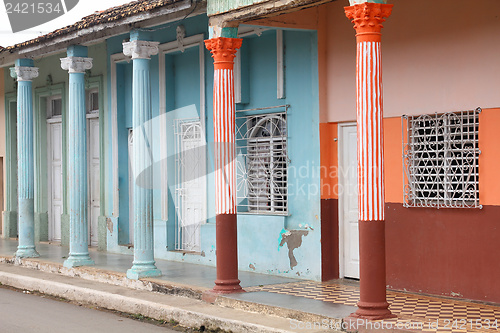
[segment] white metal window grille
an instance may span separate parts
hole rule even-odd
[[[483,208],[479,203],[479,180],[478,161],[480,153],[478,142],[479,116],[481,109],[477,108],[476,110],[464,111],[454,113],[414,116],[402,116],[404,188],[404,207],[465,208]]]
[[[287,106],[274,107],[237,111],[237,131],[236,135],[238,156],[237,171],[237,188],[238,212],[286,215],[288,210],[287,175],[288,160],[287,151]],[[269,114],[269,110],[276,111]]]
[[[175,217],[176,231],[175,248],[176,250],[200,252],[200,234],[201,224],[206,221],[206,189],[205,166],[206,160],[204,131],[203,131],[201,122],[198,117],[197,119],[179,119],[175,120],[174,129],[176,144],[176,163],[175,186]]]

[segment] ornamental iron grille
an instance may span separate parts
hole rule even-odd
[[[237,111],[236,121],[237,125],[236,139],[237,145],[237,190],[238,212],[266,214],[286,215],[288,211],[287,174],[288,161],[287,150],[287,106],[274,107]],[[276,112],[268,112],[271,110]]]
[[[479,203],[478,160],[480,153],[478,142],[479,114],[482,110],[478,108],[474,110],[451,113],[415,116],[402,116],[404,191],[404,207],[461,208],[483,208]]]
[[[176,119],[174,122],[175,148],[176,152],[175,167],[175,226],[176,230],[175,243],[175,249],[184,251],[201,252],[200,246],[201,242],[200,234],[201,224],[206,223],[206,179],[205,175],[206,151],[206,143],[204,133],[201,122],[199,118],[193,119]]]

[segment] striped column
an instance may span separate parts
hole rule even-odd
[[[69,268],[87,265],[94,265],[94,261],[90,258],[88,248],[88,204],[87,149],[85,87],[85,71],[92,68],[92,58],[87,58],[88,52],[86,46],[68,46],[67,53],[68,57],[61,59],[61,68],[69,71],[69,79],[68,146],[68,181],[70,230],[69,239],[69,256],[64,262],[64,266]]]
[[[38,76],[38,68],[33,67],[34,63],[32,59],[17,59],[15,63],[15,67],[11,69],[11,76],[17,79],[18,83],[17,96],[17,149],[18,163],[17,167],[18,173],[18,221],[19,225],[18,234],[19,243],[15,256],[20,258],[27,257],[40,257],[35,248],[34,235],[34,175],[33,118],[32,80]]]
[[[214,59],[214,103],[213,110],[214,132],[215,187],[216,221],[216,255],[217,277],[215,284],[214,291],[220,293],[228,293],[241,291],[240,281],[238,277],[237,225],[236,204],[236,166],[235,158],[236,154],[235,137],[235,108],[233,68],[235,54],[242,43],[241,39],[234,38],[217,37],[205,41],[206,46],[211,52]]]
[[[140,33],[134,30],[131,34],[131,41],[123,43],[123,53],[127,56],[131,56],[133,63],[132,104],[134,142],[132,150],[134,177],[133,201],[134,213],[134,257],[133,266],[127,272],[127,278],[132,279],[161,276],[161,272],[156,266],[154,258],[153,202],[152,173],[147,171],[142,174],[140,183],[138,185],[136,173],[140,170],[146,170],[152,163],[150,156],[152,147],[148,139],[152,132],[151,127],[152,110],[151,105],[150,70],[150,57],[158,53],[158,42],[138,40]]]
[[[357,49],[357,77],[356,81],[357,99],[356,107],[357,111],[357,146],[358,168],[358,202],[360,261],[360,300],[358,304],[358,310],[351,316],[373,320],[394,317],[388,309],[389,305],[386,300],[385,226],[384,215],[384,202],[383,115],[382,73],[381,60],[381,35],[382,23],[391,13],[392,5],[364,2],[345,8],[346,15],[353,23],[356,31]]]

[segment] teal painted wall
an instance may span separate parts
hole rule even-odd
[[[243,67],[246,98],[248,103],[237,105],[238,110],[289,104],[288,115],[288,151],[290,160],[289,183],[289,216],[275,216],[238,214],[239,258],[240,269],[264,273],[319,280],[321,263],[320,234],[320,176],[313,168],[319,168],[319,120],[317,62],[317,39],[315,31],[284,31],[286,73],[286,99],[277,99],[276,56],[276,31],[272,30],[257,36],[245,38],[243,44]],[[201,253],[191,254],[174,251],[175,239],[175,209],[173,196],[175,192],[175,152],[174,119],[191,118],[200,116],[198,47],[165,55],[165,73],[158,73],[159,56],[153,56],[151,60],[151,90],[153,117],[159,116],[159,75],[166,75],[166,117],[153,121],[156,127],[161,120],[166,122],[167,134],[169,199],[168,220],[161,220],[161,193],[159,187],[154,190],[155,253],[157,258],[179,261],[215,265],[215,226],[213,168],[213,158],[207,153],[207,223],[201,225]],[[121,134],[118,138],[119,168],[118,172],[120,181],[119,196],[119,216],[111,216],[112,227],[108,233],[108,250],[120,253],[132,253],[121,239],[128,239],[128,181],[128,156],[125,136]],[[130,64],[117,64],[118,100],[118,134],[129,126],[131,86]],[[212,101],[213,77],[213,62],[209,52],[204,50],[205,63],[206,125],[208,143],[213,142]],[[186,27],[187,37],[201,33],[208,37],[208,22],[206,17],[199,16],[185,20],[182,24]],[[164,29],[153,28],[152,39],[162,43],[174,41],[176,24]],[[108,64],[111,55],[122,52],[122,41],[129,37],[123,35],[107,40],[108,54]],[[112,175],[116,168],[108,167],[106,199],[108,213],[112,211]],[[153,149],[156,153],[159,149],[159,142],[155,139]],[[111,127],[107,126],[108,142],[111,142]],[[291,256],[298,262],[291,268]],[[110,148],[107,159],[111,159],[112,153]],[[112,104],[108,95],[108,107]],[[292,251],[288,250],[289,241]],[[111,83],[108,79],[108,90]]]
[[[282,105],[286,104],[290,105],[287,115],[288,135],[288,156],[290,160],[288,174],[288,199],[289,215],[285,217],[242,214],[238,215],[240,249],[246,249],[239,252],[240,267],[257,271],[319,280],[321,260],[320,225],[320,202],[319,153],[319,117],[317,63],[317,38],[315,32],[295,31],[285,30],[283,34],[285,47],[285,99],[277,99],[276,53],[276,31],[265,32],[261,37],[245,38],[243,42],[248,63],[241,66],[247,66],[249,88],[249,103],[236,106],[240,110]],[[293,250],[293,255],[298,264],[292,270],[287,244],[280,245],[283,239],[283,232],[294,236],[301,245]],[[253,240],[247,236],[253,234]],[[292,249],[297,244],[291,244]]]

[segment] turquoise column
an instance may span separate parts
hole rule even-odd
[[[154,259],[153,214],[152,186],[151,157],[151,142],[148,137],[151,132],[151,121],[152,115],[150,89],[150,56],[158,53],[158,42],[139,40],[141,33],[137,32],[131,32],[130,42],[123,43],[123,53],[127,56],[131,56],[133,61],[132,105],[133,119],[133,157],[134,185],[133,193],[134,217],[134,259],[132,268],[127,271],[127,278],[132,279],[139,279],[145,277],[161,276],[161,271],[156,267]],[[140,182],[136,181],[140,172]]]
[[[35,248],[34,237],[34,181],[33,116],[32,80],[38,76],[38,68],[34,67],[34,63],[32,59],[17,59],[15,63],[15,67],[11,69],[11,76],[17,79],[18,83],[17,96],[17,128],[18,180],[18,218],[19,226],[18,235],[19,239],[18,248],[15,256],[20,258],[29,257],[40,257]]]
[[[94,261],[90,258],[88,248],[88,223],[87,214],[88,210],[87,159],[86,113],[85,98],[85,83],[84,78],[86,70],[92,68],[92,59],[87,57],[87,47],[81,46],[70,46],[67,50],[67,58],[61,58],[61,68],[69,71],[69,94],[68,123],[68,183],[69,205],[70,232],[69,241],[69,257],[64,261],[64,266],[68,268],[87,265],[93,265]]]

